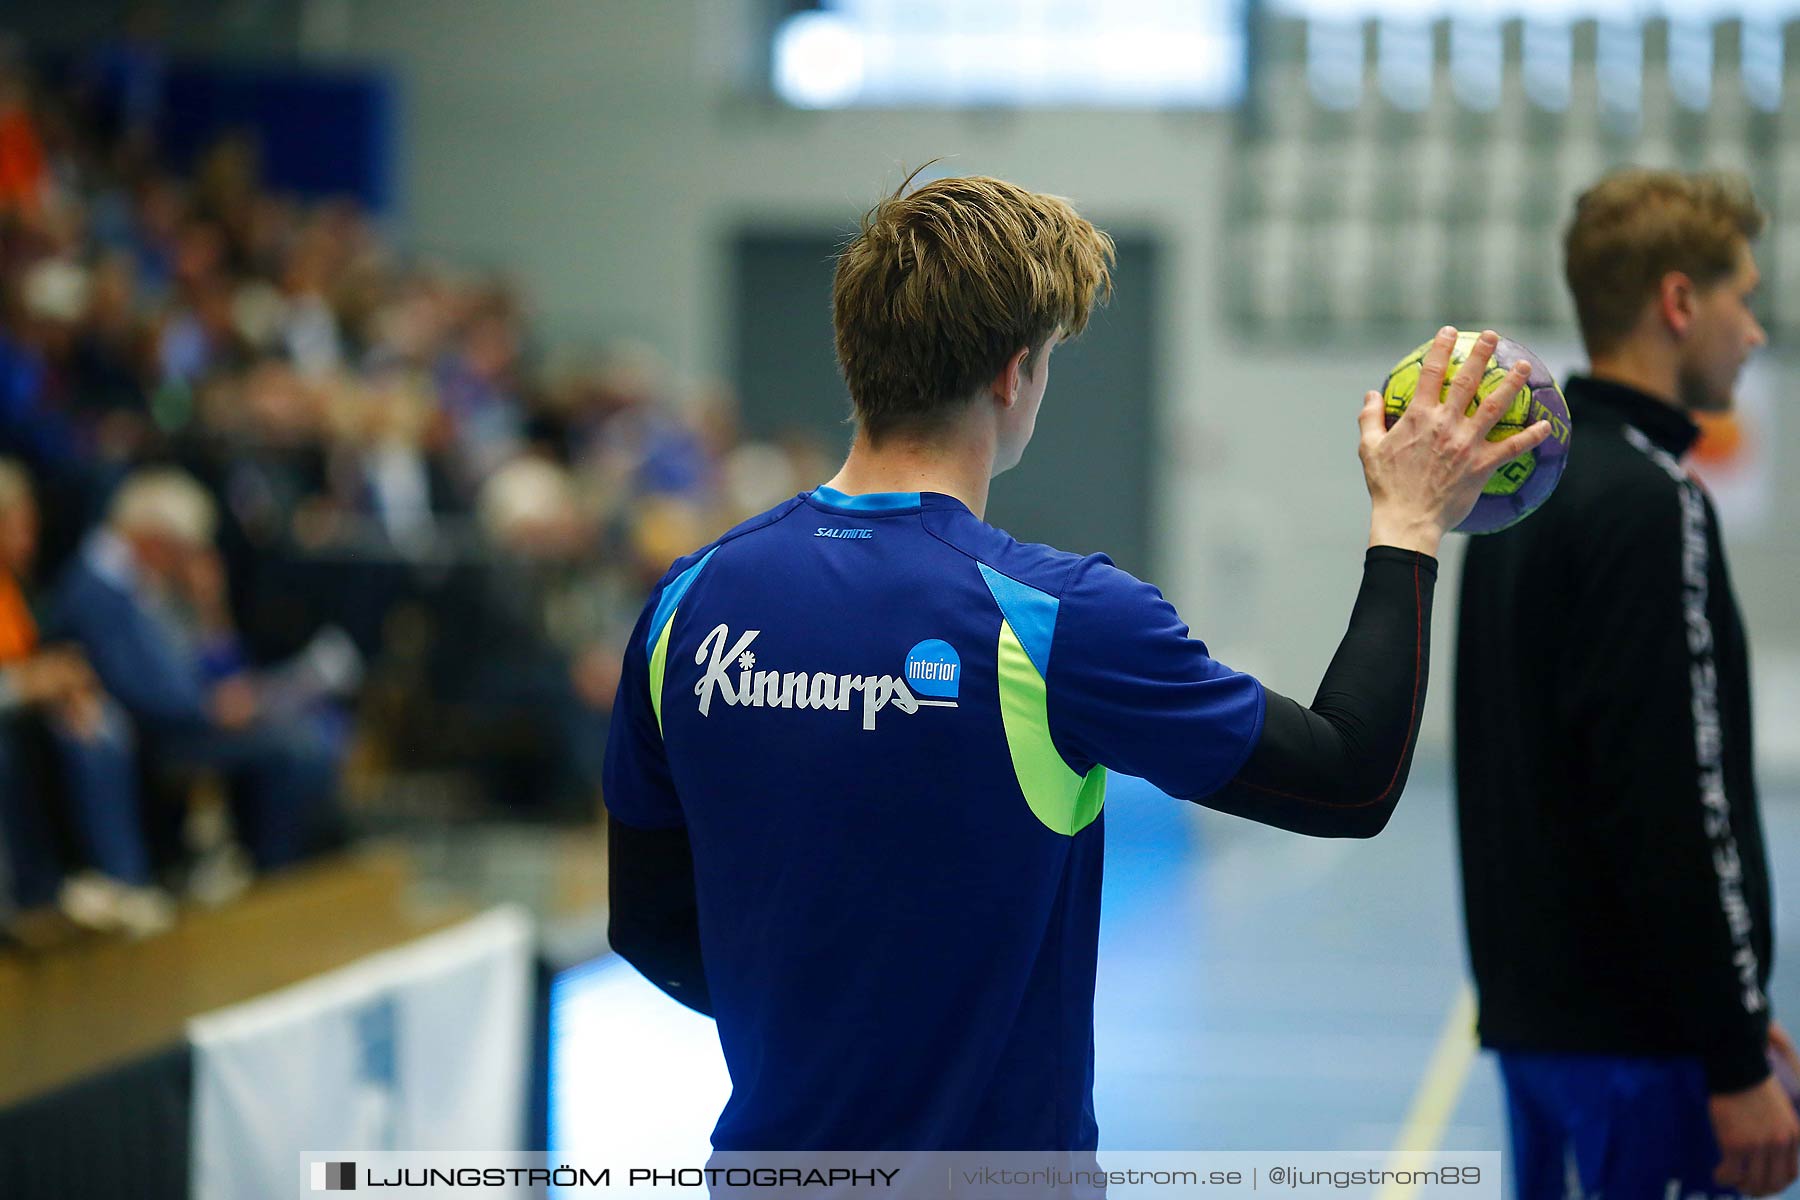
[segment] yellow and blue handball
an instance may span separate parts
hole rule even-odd
[[[1470,534],[1492,533],[1517,523],[1537,509],[1552,493],[1563,471],[1572,435],[1568,406],[1549,369],[1528,348],[1511,338],[1500,337],[1478,388],[1476,404],[1504,382],[1511,367],[1522,359],[1530,364],[1530,375],[1487,438],[1501,442],[1540,420],[1549,422],[1551,435],[1536,448],[1502,464],[1491,474],[1470,514],[1455,530]],[[1429,341],[1416,348],[1392,368],[1382,389],[1387,424],[1391,427],[1412,401],[1424,358],[1431,345]],[[1444,376],[1444,393],[1480,335],[1476,332],[1460,332]]]

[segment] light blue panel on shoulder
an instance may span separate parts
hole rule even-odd
[[[919,507],[921,503],[920,492],[869,493],[850,495],[821,484],[812,494],[820,503],[857,512],[887,512]]]
[[[671,618],[677,605],[715,552],[717,547],[707,552],[702,558],[680,574],[665,588],[654,613],[647,634],[646,648],[654,648],[664,627]]]
[[[1040,675],[1047,679],[1052,639],[1059,601],[1048,593],[1015,580],[990,568],[984,563],[978,563],[984,579],[1007,622]]]

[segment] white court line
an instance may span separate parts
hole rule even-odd
[[[1476,1007],[1472,988],[1464,981],[1452,1003],[1387,1164],[1388,1171],[1424,1170],[1426,1158],[1436,1151],[1463,1092],[1478,1049],[1475,1034]],[[1400,1200],[1417,1190],[1414,1184],[1385,1183],[1376,1194],[1377,1200]]]

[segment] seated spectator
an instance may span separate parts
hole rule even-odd
[[[537,808],[540,812],[584,816],[594,812],[621,643],[630,630],[620,615],[630,598],[588,550],[595,537],[566,469],[541,459],[522,456],[496,471],[481,489],[477,512],[492,560],[467,625],[489,653],[471,657],[459,680],[450,683],[447,694],[484,714],[484,727],[519,731],[515,752],[486,789],[516,812]]]
[[[153,883],[137,791],[133,750],[126,720],[99,688],[85,657],[74,647],[42,647],[22,586],[29,581],[37,546],[37,513],[29,483],[20,467],[0,459],[0,761],[0,820],[9,849],[14,902],[23,907],[40,907],[59,895],[65,913],[80,924],[147,935],[166,929],[173,919],[173,903]],[[66,796],[79,849],[95,869],[66,880],[46,800],[53,794]],[[39,733],[50,746],[61,777],[51,780],[32,770],[31,741]]]
[[[427,376],[397,366],[371,371],[361,385],[338,388],[331,407],[334,430],[330,475],[333,514],[339,527],[338,541],[393,550],[406,559],[418,559],[438,550],[445,537],[442,520],[457,510],[454,484],[428,444],[436,405]]]
[[[228,783],[236,827],[259,870],[289,865],[305,855],[333,823],[337,766],[334,754],[310,723],[288,711],[271,711],[252,679],[234,670],[209,682],[215,650],[194,618],[192,580],[213,579],[212,562],[216,513],[210,496],[187,474],[159,467],[130,475],[113,499],[107,523],[90,535],[58,586],[53,608],[55,626],[81,642],[102,682],[131,715],[150,765],[158,771],[216,770]]]
[[[520,450],[525,426],[520,404],[521,335],[512,302],[500,288],[485,294],[464,324],[455,348],[441,357],[435,368],[437,394],[450,424],[451,455],[460,483],[472,493],[496,470],[512,459]]]

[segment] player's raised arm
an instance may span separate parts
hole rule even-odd
[[[1430,659],[1430,619],[1440,538],[1469,513],[1493,469],[1541,443],[1551,431],[1542,421],[1500,443],[1485,440],[1530,371],[1522,362],[1471,414],[1468,410],[1498,339],[1486,331],[1455,375],[1442,403],[1414,403],[1387,429],[1380,394],[1369,392],[1360,415],[1360,454],[1371,499],[1370,539],[1361,586],[1347,630],[1309,707],[1267,689],[1262,731],[1247,760],[1227,785],[1200,801],[1210,807],[1294,831],[1321,836],[1372,836],[1384,827],[1405,784],[1421,719]],[[1456,337],[1454,328],[1440,329],[1424,361],[1416,395],[1439,396]]]

